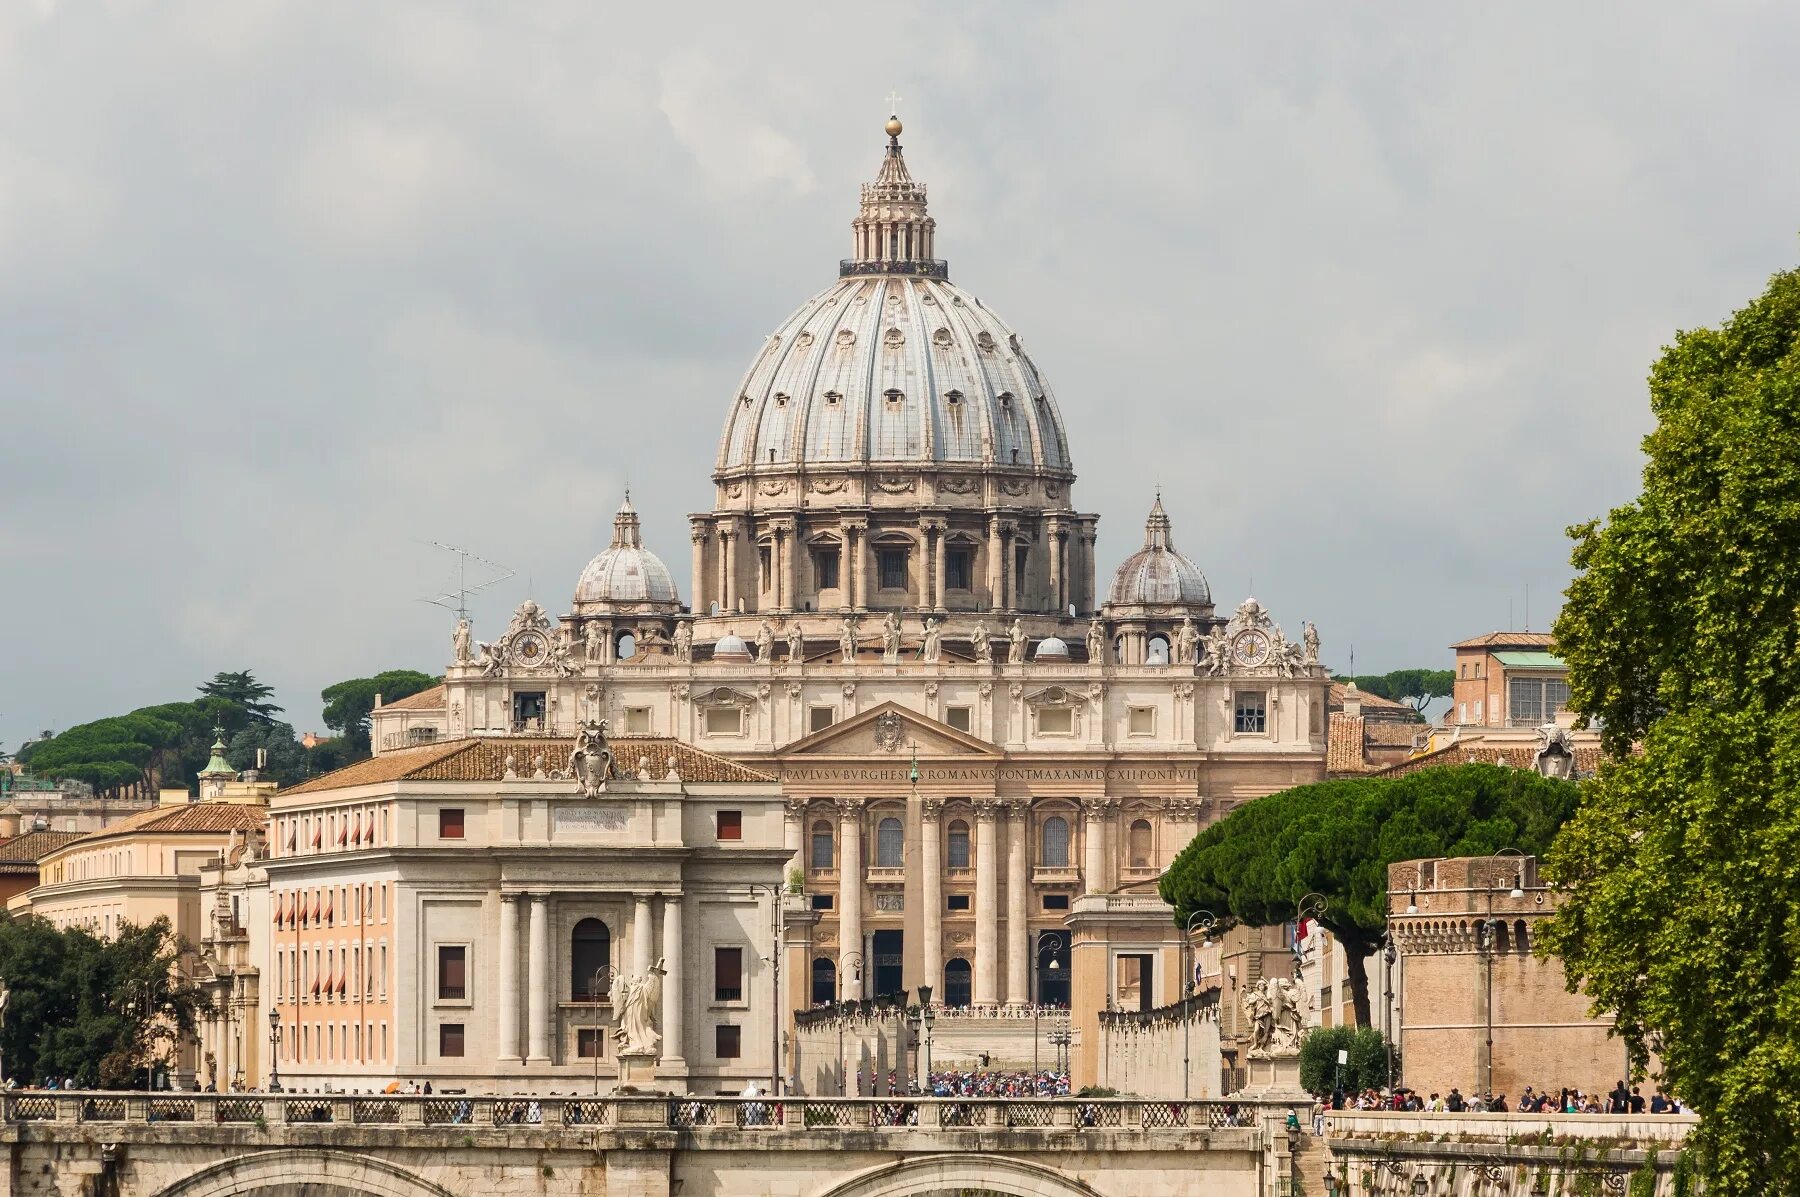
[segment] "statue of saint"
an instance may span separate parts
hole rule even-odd
[[[619,1024],[614,1033],[619,1044],[618,1055],[655,1056],[659,1054],[661,1036],[658,1029],[665,961],[659,957],[648,973],[627,978],[620,984],[615,995],[615,1009]]]
[[[586,662],[593,664],[598,664],[604,661],[606,639],[605,631],[599,620],[590,620],[584,629],[584,649]]]
[[[841,625],[839,637],[839,650],[842,661],[848,663],[855,661],[857,649],[857,628],[856,617],[851,614],[845,614]]]
[[[692,657],[693,635],[691,623],[687,620],[683,619],[677,621],[673,639],[674,653],[677,661],[685,663],[691,661]]]
[[[798,664],[803,661],[805,653],[805,643],[803,630],[797,618],[790,618],[787,630],[787,653],[788,661],[792,664]]]
[[[990,631],[984,623],[978,622],[972,634],[971,639],[976,661],[985,664],[993,662]]]
[[[771,663],[773,652],[774,639],[772,625],[765,619],[759,622],[755,640],[757,650],[756,655],[757,662],[763,664]]]
[[[471,622],[466,616],[459,618],[453,636],[453,662],[458,665],[466,665],[472,662],[472,627]]]
[[[1019,664],[1025,661],[1028,639],[1022,627],[1022,622],[1016,618],[1009,632],[1008,662],[1012,664]]]
[[[1086,634],[1087,654],[1089,664],[1103,665],[1106,660],[1106,639],[1104,627],[1098,618],[1094,618],[1091,622]]]
[[[925,663],[938,663],[940,659],[942,633],[938,620],[928,617],[924,625],[922,651],[922,658]]]
[[[1185,615],[1176,635],[1176,663],[1186,665],[1195,664],[1199,642],[1199,634],[1191,618]]]
[[[883,663],[893,664],[898,662],[901,646],[901,625],[896,613],[888,612],[883,627]]]
[[[1314,624],[1310,621],[1304,621],[1303,626],[1303,640],[1305,652],[1304,663],[1308,666],[1316,666],[1319,662],[1320,638]]]

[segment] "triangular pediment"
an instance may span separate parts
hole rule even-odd
[[[964,757],[1000,758],[1003,754],[996,746],[890,701],[791,743],[781,751],[784,756],[798,755],[860,758],[893,756],[905,760],[915,753],[921,758]]]

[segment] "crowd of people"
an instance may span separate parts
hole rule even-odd
[[[1505,1094],[1480,1093],[1464,1096],[1456,1086],[1444,1094],[1433,1092],[1426,1096],[1411,1088],[1401,1088],[1390,1094],[1371,1089],[1358,1094],[1333,1093],[1329,1105],[1334,1109],[1386,1110],[1439,1113],[1498,1113],[1513,1112],[1543,1114],[1677,1114],[1686,1112],[1680,1101],[1659,1088],[1646,1100],[1639,1086],[1627,1087],[1622,1080],[1607,1094],[1588,1093],[1572,1088],[1538,1090],[1529,1085],[1515,1102]]]
[[[993,1098],[1068,1096],[1070,1092],[1069,1076],[1065,1072],[935,1071],[930,1075],[931,1095],[938,1097],[970,1097]]]

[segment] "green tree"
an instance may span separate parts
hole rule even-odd
[[[1633,502],[1572,530],[1576,575],[1555,628],[1559,650],[1570,665],[1571,707],[1598,727],[1614,758],[1588,786],[1582,812],[1563,832],[1550,859],[1551,875],[1571,891],[1543,938],[1600,1011],[1613,1011],[1638,1063],[1655,1047],[1666,1082],[1704,1115],[1690,1142],[1708,1191],[1721,1197],[1800,1192],[1800,867],[1800,536],[1800,272],[1786,272],[1721,327],[1680,333],[1650,372],[1650,402],[1657,426],[1646,439],[1642,494]]]
[[[1577,806],[1575,784],[1547,779],[1529,771],[1482,764],[1425,768],[1402,776],[1337,780],[1289,789],[1254,800],[1202,831],[1178,856],[1160,883],[1161,897],[1175,907],[1177,925],[1198,909],[1256,926],[1278,925],[1295,919],[1299,901],[1309,893],[1321,894],[1328,904],[1318,919],[1345,949],[1357,1022],[1370,1022],[1370,998],[1362,962],[1377,948],[1386,925],[1388,865],[1409,859],[1487,855],[1506,846],[1540,855]]]
[[[1300,1048],[1300,1085],[1316,1096],[1330,1095],[1339,1085],[1347,1095],[1371,1089],[1382,1090],[1388,1088],[1390,1076],[1399,1076],[1400,1057],[1396,1048],[1393,1053],[1391,1073],[1388,1040],[1379,1030],[1369,1026],[1335,1026],[1313,1028],[1302,1038]],[[1340,1067],[1337,1061],[1339,1050],[1347,1052],[1347,1062]]]
[[[59,930],[42,919],[24,918],[0,922],[0,975],[5,975],[10,993],[0,1041],[9,1075],[32,1082],[47,1076],[70,1077],[90,1086],[127,1087],[144,1084],[145,1070],[172,1062],[178,1041],[191,1040],[206,1006],[203,995],[180,975],[178,964],[187,950],[163,918],[144,926],[124,925],[115,939],[102,940],[81,929]]]
[[[273,688],[257,681],[248,670],[235,672],[218,672],[211,681],[197,687],[204,699],[221,700],[233,706],[251,722],[262,723],[272,722],[275,715],[282,712],[283,708],[267,701],[273,694]],[[235,730],[235,725],[225,724],[231,730]]]
[[[386,702],[410,696],[438,684],[440,678],[413,670],[390,670],[371,677],[345,680],[326,687],[320,694],[324,703],[323,718],[327,726],[339,732],[352,759],[360,759],[370,754],[370,717],[377,694]]]
[[[1403,669],[1380,675],[1359,675],[1354,678],[1340,676],[1332,679],[1341,683],[1354,682],[1358,689],[1382,698],[1397,702],[1408,702],[1422,713],[1434,699],[1448,696],[1453,692],[1454,672],[1450,670]]]
[[[245,727],[230,738],[226,756],[233,768],[241,772],[257,768],[257,750],[262,749],[267,759],[260,776],[284,786],[297,784],[308,776],[306,753],[300,744],[291,725],[283,722],[274,721]]]

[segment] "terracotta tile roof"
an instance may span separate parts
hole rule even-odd
[[[1465,743],[1453,744],[1378,771],[1379,776],[1399,776],[1438,766],[1472,763],[1485,763],[1525,769],[1532,768],[1538,745],[1531,743],[1500,744],[1476,740]],[[1575,766],[1578,775],[1587,776],[1597,771],[1603,755],[1598,745],[1577,745],[1575,749]]]
[[[516,775],[529,778],[535,757],[542,753],[548,769],[562,769],[574,744],[570,737],[506,737],[456,740],[377,756],[280,792],[284,795],[321,792],[380,782],[407,780],[500,782],[504,777],[506,757],[512,756]],[[609,741],[621,772],[635,772],[637,759],[646,756],[652,776],[660,779],[666,771],[671,755],[683,780],[688,782],[759,784],[777,781],[773,775],[749,768],[668,737],[611,737]]]
[[[67,843],[83,838],[84,832],[38,830],[16,836],[0,844],[0,873],[36,873],[39,860]]]
[[[265,829],[268,816],[267,808],[259,803],[205,802],[152,807],[96,831],[77,838],[82,842],[94,842],[136,833],[157,834],[212,834]]]
[[[445,706],[447,687],[441,683],[407,697],[384,703],[380,710],[425,710],[440,709]]]
[[[1448,646],[1453,649],[1508,646],[1527,648],[1540,648],[1553,646],[1555,642],[1552,634],[1545,632],[1497,631],[1454,643]]]
[[[1420,717],[1412,704],[1389,699],[1358,689],[1353,693],[1361,700],[1364,717],[1403,717],[1412,721],[1420,721]],[[1334,681],[1329,684],[1327,711],[1339,711],[1343,709],[1346,696],[1352,693],[1348,685]]]
[[[1429,729],[1424,722],[1404,722],[1392,720],[1371,719],[1366,721],[1364,729],[1364,744],[1390,747],[1397,746],[1411,746],[1419,735]]]
[[[1350,716],[1337,712],[1329,714],[1326,759],[1327,774],[1367,772],[1364,756],[1364,739],[1365,719],[1361,716]]]

